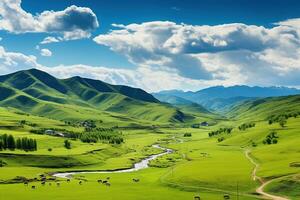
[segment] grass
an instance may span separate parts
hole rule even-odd
[[[14,151],[0,151],[0,157],[7,165],[0,167],[0,200],[33,199],[42,199],[75,200],[85,198],[90,200],[103,199],[143,199],[147,200],[172,199],[180,200],[193,199],[195,195],[200,195],[202,199],[214,200],[222,199],[224,194],[231,194],[232,200],[236,198],[238,188],[241,200],[258,199],[255,190],[259,183],[252,180],[251,175],[254,166],[245,156],[245,150],[250,149],[252,155],[259,164],[258,175],[265,180],[269,180],[275,177],[281,177],[267,186],[266,191],[271,193],[284,195],[294,199],[299,198],[299,173],[300,151],[299,140],[300,118],[289,118],[285,127],[280,127],[278,123],[270,125],[264,120],[251,117],[222,120],[218,119],[218,123],[212,126],[197,128],[191,128],[184,124],[165,125],[160,118],[154,127],[152,120],[135,119],[128,121],[128,116],[116,113],[104,112],[98,112],[90,108],[79,109],[79,106],[69,105],[64,108],[68,115],[77,120],[88,119],[96,119],[98,127],[112,127],[118,125],[124,125],[118,129],[123,132],[125,143],[118,145],[113,145],[106,143],[89,144],[71,140],[72,149],[68,150],[63,145],[64,138],[33,134],[29,133],[33,127],[29,125],[20,126],[20,121],[25,120],[30,124],[36,124],[36,128],[61,128],[72,131],[83,131],[83,128],[66,125],[63,120],[55,118],[50,119],[45,117],[24,113],[12,108],[0,108],[0,134],[5,133],[11,134],[17,137],[25,137],[35,138],[38,142],[38,151],[34,152]],[[131,173],[101,174],[86,174],[76,175],[74,180],[68,183],[63,179],[60,187],[53,185],[41,186],[40,182],[31,182],[28,187],[18,183],[12,183],[15,177],[22,176],[29,178],[36,178],[42,173],[52,173],[58,171],[97,170],[109,170],[129,168],[138,161],[150,155],[158,153],[162,151],[151,147],[155,143],[159,143],[163,146],[174,149],[174,153],[159,158],[151,162],[151,168]],[[266,145],[262,142],[271,131],[276,131],[279,137],[277,144]],[[229,134],[223,134],[209,138],[208,133],[223,127],[234,127],[233,132]],[[236,128],[243,123],[255,121],[256,127],[241,131]],[[105,178],[110,176],[111,188],[98,184],[96,180]],[[79,177],[89,180],[82,185],[78,184]],[[136,183],[131,180],[137,177],[141,181]],[[184,133],[191,133],[191,137],[184,137]],[[217,141],[219,137],[225,137],[221,143]],[[31,185],[36,185],[38,189],[32,190]],[[139,128],[131,128],[134,123]],[[142,112],[141,108],[136,113]],[[266,113],[259,116],[267,116]],[[57,115],[52,112],[51,116]],[[100,123],[101,119],[105,123]],[[50,147],[52,151],[48,151]]]

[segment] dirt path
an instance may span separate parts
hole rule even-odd
[[[287,198],[278,196],[270,194],[266,192],[264,192],[264,189],[267,185],[276,180],[276,178],[265,182],[263,180],[261,177],[257,176],[257,172],[259,167],[259,164],[255,161],[251,155],[251,151],[250,150],[246,150],[245,153],[245,155],[250,162],[255,166],[252,172],[252,177],[254,181],[258,180],[261,184],[256,190],[257,193],[261,195],[265,198],[267,199],[278,200],[290,200]]]

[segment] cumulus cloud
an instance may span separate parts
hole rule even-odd
[[[49,36],[47,38],[46,36],[43,40],[43,41],[40,42],[40,44],[44,44],[55,43],[61,41],[60,39],[55,37]]]
[[[0,29],[15,33],[39,32],[56,33],[62,34],[64,40],[77,39],[83,38],[90,37],[92,30],[96,29],[99,25],[97,18],[93,11],[89,8],[83,7],[78,7],[74,5],[71,6],[62,11],[43,11],[42,13],[34,15],[23,10],[21,6],[21,0],[2,0],[0,3]],[[48,40],[49,43],[52,40]]]
[[[165,89],[172,89],[176,88],[185,90],[192,89],[196,90],[196,89],[222,83],[213,81],[211,82],[202,81],[185,78],[167,71],[158,70],[147,67],[140,67],[136,69],[131,69],[115,68],[100,66],[91,66],[79,64],[77,65],[62,65],[51,67],[40,64],[35,56],[22,54],[23,53],[5,51],[4,47],[0,46],[0,75],[26,69],[35,68],[45,71],[59,78],[68,78],[74,76],[81,76],[83,77],[101,80],[113,84],[118,84],[127,85],[144,89],[150,92],[156,92]],[[163,79],[164,84],[161,83]]]
[[[25,68],[38,68],[60,77],[64,78],[77,75],[102,80],[114,84],[124,84],[145,89],[151,92],[168,89],[196,90],[205,87],[216,85],[230,85],[243,84],[269,86],[269,85],[300,86],[300,25],[300,19],[292,19],[278,23],[272,27],[268,28],[261,26],[249,25],[237,23],[212,26],[199,26],[160,21],[126,25],[118,24],[113,24],[114,30],[94,38],[95,43],[109,47],[113,51],[126,56],[128,60],[136,65],[136,69],[111,68],[102,66],[96,66],[78,65],[49,67],[39,64],[34,56],[13,52],[8,52],[1,46],[0,51],[0,73],[9,72]],[[60,41],[64,39],[47,37],[43,43]]]
[[[40,52],[41,56],[49,57],[52,56],[52,52],[48,49],[41,49]]]
[[[210,25],[196,25],[178,24],[167,21],[159,21],[125,25],[119,24],[112,24],[115,29],[106,34],[99,35],[93,39],[99,44],[107,46],[113,51],[125,55],[129,61],[137,65],[163,71],[171,72],[187,79],[209,82],[220,82],[226,84],[281,85],[279,84],[292,85],[300,85],[300,79],[294,78],[300,75],[300,19],[291,19],[286,21],[277,23],[274,27],[268,28],[261,26],[249,25],[238,23],[209,26]]]
[[[6,51],[4,47],[0,46],[0,73],[3,74],[12,72],[24,69],[36,68],[40,68],[42,65],[39,64],[36,57],[32,55],[25,55],[21,53],[17,52],[12,52]]]
[[[223,84],[222,82],[214,81],[204,81],[196,80],[185,78],[175,74],[169,72],[157,70],[153,70],[152,68],[145,67],[141,67],[134,70],[133,69],[111,68],[99,66],[77,65],[71,65],[69,66],[62,65],[54,67],[44,67],[38,68],[58,77],[63,78],[68,78],[74,76],[78,76],[95,79],[101,80],[113,84],[120,84],[135,87],[141,88],[149,92],[157,92],[163,90],[174,89],[174,88],[186,90],[196,90],[200,88],[211,86],[217,84]]]

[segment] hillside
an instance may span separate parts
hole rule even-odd
[[[262,120],[267,118],[271,116],[272,115],[289,114],[291,113],[300,112],[300,95],[294,95],[292,96],[274,97],[255,99],[257,100],[249,100],[235,106],[231,108],[230,112],[226,114],[228,117],[232,117],[238,119],[248,119],[250,118],[254,120]]]
[[[97,115],[116,115],[106,113],[118,113],[122,115],[115,118],[119,120],[125,119],[131,122],[130,118],[135,118],[141,120],[147,120],[166,123],[167,122],[183,122],[185,115],[176,108],[168,105],[162,104],[150,94],[140,89],[126,86],[108,84],[101,81],[76,77],[65,79],[58,79],[44,72],[34,69],[22,71],[11,74],[0,76],[0,105],[6,107],[12,107],[30,113],[43,116],[46,116],[57,119],[69,119],[73,120],[77,118],[96,118]]]

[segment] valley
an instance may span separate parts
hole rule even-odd
[[[0,136],[6,135],[14,139],[0,139],[0,200],[31,199],[39,199],[78,200],[84,197],[90,200],[103,199],[143,199],[147,200],[172,199],[181,200],[201,198],[210,200],[219,199],[300,199],[300,150],[299,141],[300,119],[300,95],[295,95],[280,97],[258,97],[233,104],[228,113],[215,112],[193,101],[179,97],[168,98],[167,103],[163,103],[141,89],[111,85],[98,81],[76,77],[68,79],[58,79],[38,70],[28,70],[0,77]],[[23,143],[17,141],[26,138],[37,142],[37,149],[26,149]],[[140,170],[129,170],[136,164],[153,156]],[[80,171],[69,176],[53,176],[57,173],[68,173]],[[112,173],[119,170],[124,173]]]

